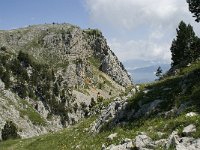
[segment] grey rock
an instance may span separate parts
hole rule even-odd
[[[154,147],[153,142],[151,138],[144,134],[136,136],[135,141],[135,146],[139,149],[150,147]]]
[[[156,141],[153,143],[157,146],[155,147],[164,147],[166,145],[167,141],[167,139],[161,139]]]
[[[185,115],[187,117],[193,117],[198,115],[198,114],[194,112],[190,112]]]
[[[184,137],[180,139],[176,146],[176,150],[199,150],[200,148],[200,139],[196,139],[185,137]]]
[[[135,87],[137,92],[140,92],[140,86],[139,85],[135,85],[137,86]]]
[[[168,149],[171,147],[169,146],[176,146],[174,145],[178,144],[178,138],[179,140],[178,133],[177,131],[173,131],[171,135],[168,137],[167,142],[165,145],[165,148]]]
[[[146,94],[151,90],[147,89],[146,89],[142,92]]]
[[[183,129],[183,134],[188,135],[194,132],[196,132],[196,126],[192,124],[189,125]]]
[[[159,105],[162,101],[163,100],[153,100],[155,101],[142,105],[140,109],[134,114],[134,118],[137,118],[144,115],[144,116],[148,116],[149,115],[154,111],[155,111],[155,110]]]
[[[134,96],[136,93],[136,88],[133,88],[131,91]]]
[[[125,87],[133,85],[131,79],[123,65],[112,51],[107,44],[106,40],[100,31],[98,31],[98,35],[93,32],[97,30],[83,30],[76,26],[68,24],[47,24],[43,25],[36,25],[25,28],[18,29],[7,31],[0,31],[0,45],[6,46],[8,53],[17,56],[18,52],[22,49],[34,58],[39,63],[50,64],[57,69],[55,73],[56,82],[60,76],[62,80],[59,83],[59,93],[63,92],[67,99],[64,105],[65,107],[70,109],[66,115],[66,120],[61,119],[62,114],[51,114],[52,112],[50,105],[44,97],[45,96],[40,96],[43,100],[35,102],[35,100],[27,98],[24,101],[25,104],[18,103],[22,100],[10,90],[5,90],[5,85],[0,79],[0,95],[4,95],[0,99],[0,115],[2,120],[0,122],[0,131],[5,124],[5,120],[12,120],[20,129],[19,135],[23,138],[25,138],[44,134],[50,131],[56,131],[61,129],[66,126],[76,123],[82,118],[84,118],[89,108],[92,97],[96,101],[98,91],[104,98],[111,98],[108,93],[112,88],[113,96],[119,95],[119,91],[124,91]],[[102,126],[102,124],[107,122],[112,118],[116,117],[119,111],[123,110],[125,103],[120,101],[113,102],[107,109],[105,108],[101,117],[95,124],[95,131],[99,131]],[[46,122],[46,126],[40,125],[35,125],[28,115],[22,115],[22,110],[26,110],[30,108]],[[107,80],[113,85],[109,87],[106,83],[105,90],[97,89],[95,86],[104,81],[102,80]],[[29,78],[33,72],[33,68],[29,66],[26,70]],[[55,100],[60,103],[62,100],[61,95],[55,97]],[[99,75],[94,74],[100,71],[105,79],[99,79]],[[98,67],[90,60],[92,58],[98,62]],[[13,76],[9,79],[14,82],[17,79]],[[85,109],[81,108],[81,103],[85,105]],[[89,86],[87,91],[85,90],[85,86]],[[49,84],[52,88],[53,82]],[[91,116],[92,112],[87,114]],[[84,88],[84,92],[80,90]],[[76,109],[74,107],[76,103]]]
[[[191,102],[188,102],[181,104],[179,108],[177,110],[176,114],[178,115],[185,111],[188,107],[190,103]]]
[[[127,142],[117,145],[115,145],[113,144],[106,148],[105,150],[132,150],[133,149],[133,145],[132,141],[127,141]]]
[[[92,123],[90,128],[90,132],[94,133],[98,133],[104,124],[110,121],[114,121],[113,122],[117,120],[120,116],[119,112],[123,112],[122,110],[126,108],[127,103],[119,98],[116,98],[114,101],[109,104],[106,108],[101,111],[101,115],[99,116],[97,120]],[[115,120],[111,120],[113,119],[115,118]]]
[[[3,90],[5,87],[4,81],[3,83],[1,79],[0,80],[0,90]]]
[[[106,145],[104,144],[102,144],[102,150],[105,150],[106,149]]]
[[[176,150],[199,150],[200,148],[200,139],[195,139],[191,137],[184,137],[180,138],[177,133],[177,131],[174,131],[169,137],[165,146],[166,149],[169,149],[171,147],[175,147]]]
[[[45,108],[44,104],[40,101],[38,101],[36,105],[37,105],[37,110],[41,115],[42,117],[47,118],[47,117],[49,113],[49,111]]]
[[[117,137],[117,133],[113,133],[115,134],[111,134],[106,138],[110,141],[111,141],[115,138]]]

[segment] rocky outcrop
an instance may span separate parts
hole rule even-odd
[[[140,106],[139,109],[136,109],[132,108],[129,110],[127,110],[127,107],[129,107],[128,99],[131,94],[127,94],[129,95],[127,97],[119,98],[119,97],[117,98],[106,107],[107,108],[102,109],[101,113],[97,120],[91,124],[91,126],[90,131],[93,133],[98,133],[105,124],[106,124],[110,127],[114,126],[117,124],[122,124],[129,120],[130,119],[136,119],[142,117],[146,117],[154,113],[157,108],[162,101],[163,100],[156,100]]]
[[[156,141],[154,141],[148,136],[143,132],[135,137],[134,139],[127,139],[122,141],[119,145],[115,145],[113,144],[107,147],[107,149],[104,145],[102,149],[107,150],[120,150],[118,149],[127,150],[135,149],[142,150],[147,150],[160,149],[164,149],[169,150],[167,149],[184,150],[198,150],[200,147],[200,139],[195,139],[191,137],[181,137],[179,136],[177,131],[175,131],[166,139],[160,139]]]
[[[90,132],[94,133],[98,133],[101,129],[106,123],[112,123],[110,124],[114,123],[114,120],[112,119],[116,119],[116,122],[118,117],[122,116],[124,115],[119,113],[123,113],[122,109],[123,110],[126,108],[127,102],[126,103],[127,98],[123,98],[125,99],[123,100],[119,98],[116,98],[114,101],[109,104],[106,108],[101,111],[101,114],[99,118],[98,116],[98,119],[91,124]]]
[[[196,126],[193,124],[191,124],[189,125],[183,129],[183,134],[188,136],[189,135],[194,132],[196,132]]]
[[[102,146],[102,150],[132,150],[133,148],[133,143],[131,139],[126,139],[128,138],[125,139],[122,141],[121,142],[119,145],[115,145],[113,144],[106,148],[105,146]]]
[[[111,50],[107,44],[106,40],[100,31],[91,29],[85,30],[80,29],[79,27],[68,24],[46,24],[44,25],[40,25],[30,26],[26,28],[19,29],[7,31],[0,31],[0,45],[6,46],[5,47],[15,53],[21,49],[23,49],[39,61],[44,63],[45,62],[50,63],[54,66],[58,67],[65,66],[68,71],[66,72],[67,78],[71,78],[71,84],[75,86],[79,83],[83,83],[82,78],[88,74],[93,73],[91,70],[87,60],[94,57],[95,59],[99,61],[98,68],[99,69],[110,76],[114,81],[123,86],[128,86],[132,85],[130,77],[125,69],[122,64]],[[78,78],[76,74],[79,74]],[[74,63],[71,62],[78,62]]]
[[[170,147],[174,147],[174,149],[179,150],[198,150],[200,147],[200,139],[195,139],[191,137],[179,137],[177,132],[175,130],[169,137],[165,146],[166,149],[169,149]]]
[[[0,138],[1,136],[1,131],[4,127],[7,121],[12,120],[12,122],[16,125],[18,134],[21,138],[26,138],[39,135],[44,134],[50,131],[57,131],[62,128],[62,125],[58,125],[52,122],[48,122],[46,119],[39,115],[39,113],[31,108],[30,103],[20,100],[22,99],[10,91],[8,90],[2,90],[4,91],[0,91]],[[34,117],[39,117],[37,118],[32,118]],[[1,84],[1,79],[0,82]]]
[[[118,95],[125,90],[125,87],[132,86],[132,82],[126,70],[107,44],[106,40],[100,31],[91,29],[83,30],[76,26],[68,24],[46,24],[44,25],[35,25],[24,28],[7,31],[0,31],[0,48],[0,55],[0,82],[3,77],[0,88],[4,94],[0,95],[1,104],[0,105],[1,122],[0,127],[0,132],[7,120],[14,122],[19,130],[19,135],[23,138],[31,137],[51,131],[56,131],[62,128],[76,123],[82,118],[92,115],[91,109],[100,100],[110,98]],[[14,103],[8,108],[8,101]],[[6,97],[12,97],[7,99]]]

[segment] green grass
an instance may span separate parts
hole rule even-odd
[[[192,111],[200,112],[200,104],[199,100],[200,94],[200,84],[199,79],[200,67],[199,63],[197,64],[192,64],[191,68],[184,68],[182,72],[178,76],[168,77],[160,81],[145,85],[142,85],[142,89],[147,89],[150,91],[146,94],[142,91],[138,93],[129,99],[129,103],[127,111],[138,110],[140,106],[138,104],[139,100],[143,104],[151,102],[158,99],[163,100],[163,101],[155,111],[149,116],[144,116],[136,120],[132,119],[128,120],[125,117],[123,121],[127,121],[127,123],[110,127],[109,125],[105,125],[101,132],[97,134],[93,135],[84,130],[89,127],[92,122],[97,118],[93,117],[86,119],[82,120],[79,124],[68,128],[56,133],[52,133],[45,135],[24,140],[11,140],[3,142],[0,142],[0,147],[4,150],[14,149],[19,150],[23,150],[27,149],[32,150],[38,149],[42,150],[67,149],[76,149],[77,146],[82,150],[100,150],[103,143],[107,146],[111,144],[117,144],[125,138],[133,139],[141,132],[146,132],[153,140],[157,140],[163,138],[167,138],[173,131],[177,130],[180,136],[182,136],[182,129],[190,124],[196,125],[197,129],[191,136],[195,138],[200,138],[200,115],[193,117],[186,117],[185,114]],[[179,108],[177,107],[186,102],[191,102],[191,104],[185,111],[178,115],[174,115],[166,117],[160,116],[156,114],[160,113],[165,112],[170,110],[175,107]],[[109,141],[105,138],[112,133],[118,133],[118,135],[113,141]],[[186,89],[185,93],[182,93],[182,88],[183,81],[190,84],[187,84],[189,88]],[[104,103],[107,105],[113,100],[106,100]],[[160,138],[156,132],[160,132],[164,133]]]
[[[32,108],[30,107],[29,107],[26,109],[20,110],[20,115],[21,117],[28,116],[28,117],[31,121],[33,124],[38,125],[46,125],[46,121],[41,117],[41,115]]]
[[[115,88],[114,87],[110,81],[105,78],[101,73],[99,76],[103,81],[103,84],[107,84],[109,87]]]
[[[183,68],[180,70],[180,74],[184,74],[189,73],[199,68],[200,68],[200,64],[199,61],[197,61],[193,63],[192,62],[191,66]]]
[[[40,125],[45,126],[46,124],[46,123],[45,119],[41,117],[42,116],[31,107],[33,106],[29,106],[31,105],[27,103],[26,100],[21,99],[21,102],[22,104],[27,106],[27,108],[21,109],[19,109],[20,115],[21,117],[28,116],[28,117],[34,125]]]
[[[99,69],[99,68],[101,64],[100,60],[99,59],[94,57],[90,57],[89,60],[89,61],[92,65],[98,69]]]
[[[192,135],[194,137],[200,137],[200,116],[192,117],[188,118],[183,114],[175,118],[170,118],[166,119],[159,117],[146,119],[142,119],[123,126],[119,126],[115,128],[109,130],[105,130],[95,135],[89,133],[84,129],[88,128],[91,123],[96,117],[89,118],[85,120],[83,120],[78,124],[72,127],[68,128],[56,133],[52,133],[45,135],[28,139],[20,140],[21,139],[15,140],[11,140],[3,142],[0,142],[0,146],[2,150],[7,150],[11,149],[20,150],[33,150],[37,149],[44,150],[48,149],[51,150],[58,149],[65,150],[76,149],[77,145],[82,150],[94,150],[92,149],[100,150],[103,143],[104,144],[108,145],[112,144],[116,144],[123,140],[124,138],[128,138],[133,139],[140,132],[145,132],[154,140],[162,138],[166,138],[170,135],[173,130],[178,130],[180,134],[184,127],[192,123],[197,126],[197,132]],[[118,135],[113,141],[109,141],[105,138],[112,133],[118,133]],[[162,132],[165,134],[161,137],[157,136],[157,132]]]

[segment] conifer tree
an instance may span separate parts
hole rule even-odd
[[[190,12],[194,14],[193,18],[194,17],[196,17],[195,21],[200,22],[200,0],[187,0],[188,5],[189,3],[189,8]]]
[[[162,70],[160,66],[159,66],[156,72],[156,76],[159,77],[163,76],[162,75]]]
[[[194,46],[195,39],[198,38],[195,36],[195,32],[193,31],[193,27],[190,25],[186,25],[182,20],[179,25],[177,30],[177,34],[176,38],[172,41],[171,50],[170,48],[172,55],[172,67],[177,65],[182,66],[186,65],[193,60],[192,51],[192,46]]]

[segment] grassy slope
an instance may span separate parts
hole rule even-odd
[[[138,120],[130,121],[128,125],[115,127],[109,130],[105,129],[100,133],[96,135],[92,135],[86,132],[84,129],[89,127],[89,125],[95,118],[95,117],[84,120],[75,126],[69,128],[57,133],[42,136],[29,139],[21,140],[11,140],[3,142],[0,142],[0,146],[2,150],[13,149],[31,149],[46,149],[73,149],[77,148],[89,150],[96,149],[101,149],[101,146],[104,142],[107,146],[113,143],[118,143],[124,138],[129,138],[133,139],[139,132],[145,132],[154,139],[167,138],[170,133],[175,130],[179,130],[180,135],[183,128],[191,123],[195,124],[197,128],[197,132],[192,135],[193,137],[198,138],[200,137],[200,116],[190,117],[185,117],[186,113],[191,111],[200,112],[199,106],[200,88],[200,81],[199,77],[200,69],[200,63],[195,63],[189,67],[181,69],[180,74],[174,77],[169,77],[163,80],[144,86],[145,89],[151,89],[146,95],[142,91],[131,98],[129,103],[130,108],[137,108],[137,102],[142,100],[143,104],[152,101],[156,99],[160,99],[164,100],[159,108],[159,112],[167,111],[174,107],[179,107],[183,103],[190,101],[191,105],[186,111],[182,113],[178,116],[172,116],[167,118],[159,117],[154,114],[147,118],[144,117]],[[118,133],[118,137],[111,142],[107,141],[106,138],[110,133]],[[187,81],[188,88],[184,94],[180,93],[182,92],[181,86],[183,81]],[[156,132],[162,132],[165,134],[161,137],[157,136]]]

